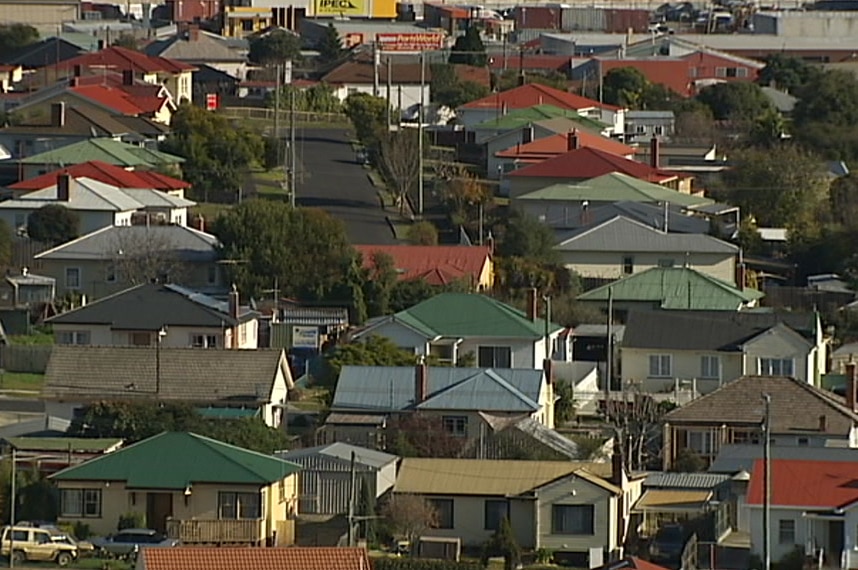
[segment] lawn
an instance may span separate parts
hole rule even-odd
[[[19,391],[41,391],[45,374],[18,372],[2,372],[0,375],[0,389],[4,390]]]
[[[198,202],[196,206],[191,209],[189,218],[194,215],[198,214],[202,215],[206,223],[213,221],[221,214],[231,209],[234,206],[230,204]]]
[[[288,197],[288,191],[283,187],[284,177],[283,169],[276,168],[268,171],[255,171],[251,174],[258,197],[263,198],[277,200],[286,200]]]
[[[52,332],[41,330],[34,330],[32,334],[26,335],[9,335],[8,340],[11,345],[26,345],[30,346],[37,345],[50,345],[54,344],[54,338]]]

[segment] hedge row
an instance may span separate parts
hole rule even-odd
[[[441,560],[406,558],[374,558],[372,561],[373,570],[483,570],[480,564],[473,562],[460,562]]]

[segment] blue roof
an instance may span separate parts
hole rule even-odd
[[[344,366],[341,371],[331,408],[338,410],[376,410],[380,411],[409,409],[438,410],[531,411],[538,410],[544,375],[542,370],[526,369],[497,369],[434,367],[428,367],[426,399],[421,403],[415,402],[415,367],[358,366]]]

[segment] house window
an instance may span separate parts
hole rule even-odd
[[[467,416],[443,416],[442,420],[445,431],[452,435],[462,437],[467,435],[468,420]]]
[[[105,281],[108,283],[113,283],[117,281],[116,272],[116,267],[112,264],[108,264],[105,270]]]
[[[286,489],[285,480],[281,479],[278,483],[278,492],[279,502],[281,503],[285,502],[286,498]]]
[[[794,372],[794,364],[792,359],[760,358],[758,360],[758,374],[764,376],[793,376]]]
[[[658,260],[658,267],[666,268],[670,268],[675,266],[675,260],[673,259],[664,258]]]
[[[218,497],[218,507],[219,519],[226,519],[230,520],[239,519],[258,519],[262,517],[261,504],[261,495],[257,493],[225,492],[219,492]]]
[[[594,505],[552,505],[552,534],[573,535],[594,535]]]
[[[437,528],[442,529],[450,529],[454,528],[454,506],[453,499],[428,499],[429,504],[435,509],[437,517]]]
[[[726,77],[727,75],[727,68],[725,67],[716,67],[716,74],[715,72],[716,77]]]
[[[687,431],[687,447],[702,456],[710,456],[715,454],[713,434],[708,430],[706,431]]]
[[[664,135],[664,126],[662,125],[658,125],[654,127],[654,134],[659,135]]]
[[[797,441],[798,446],[807,447],[809,444],[809,438],[807,437],[799,437],[798,436]]]
[[[649,372],[648,376],[654,378],[666,378],[671,376],[672,368],[672,359],[671,355],[665,354],[654,354],[649,356]]]
[[[795,544],[796,537],[795,534],[795,521],[791,519],[783,519],[779,521],[778,532],[778,544],[782,544],[791,545]]]
[[[148,332],[133,332],[129,334],[129,344],[133,346],[150,346],[152,339],[152,334]]]
[[[197,334],[191,334],[191,346],[195,348],[217,348],[217,335]]]
[[[741,68],[736,68],[736,77],[743,78],[744,78],[748,76],[748,69],[743,67],[739,67]]]
[[[631,275],[634,270],[634,258],[631,256],[625,256],[622,260],[622,271],[623,275]]]
[[[646,134],[646,125],[637,125],[636,124],[635,129],[636,134]]]
[[[497,531],[500,527],[502,520],[509,517],[508,501],[504,500],[486,500],[484,503],[484,527],[486,530]]]
[[[254,30],[254,22],[251,20],[242,20],[241,23],[242,29],[243,31],[247,31],[249,32]]]
[[[240,338],[239,342],[241,346],[245,345],[247,341],[247,329],[249,325],[247,324],[242,324],[244,325],[239,325],[239,334]]]
[[[64,517],[95,518],[101,518],[101,489],[60,489],[60,515]]]
[[[738,68],[732,67],[726,69],[726,76],[732,78],[738,77]]]
[[[91,345],[91,339],[89,331],[59,331],[57,334],[57,343],[61,345]]]
[[[480,346],[478,349],[478,366],[485,368],[512,368],[511,348],[508,346]]]
[[[721,376],[721,364],[719,356],[707,355],[703,355],[701,358],[701,378],[708,379],[719,379]]]
[[[440,362],[447,363],[452,363],[454,355],[454,345],[450,344],[433,344],[429,346],[430,355]]]
[[[79,289],[81,285],[81,273],[79,268],[73,267],[67,267],[65,270],[65,285],[67,289]]]
[[[760,444],[760,432],[757,430],[734,430],[732,433],[732,438],[731,442],[734,444]]]

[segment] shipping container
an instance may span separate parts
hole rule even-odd
[[[577,31],[596,31],[600,32],[605,30],[606,26],[605,10],[601,8],[587,7],[562,7],[561,24],[561,29],[566,32]]]
[[[605,26],[604,31],[608,33],[625,33],[630,29],[636,33],[647,33],[652,15],[650,11],[639,9],[612,9],[605,11]]]
[[[541,6],[527,7],[522,6],[514,8],[514,14],[516,29],[535,29],[560,30],[561,22],[561,8]]]

